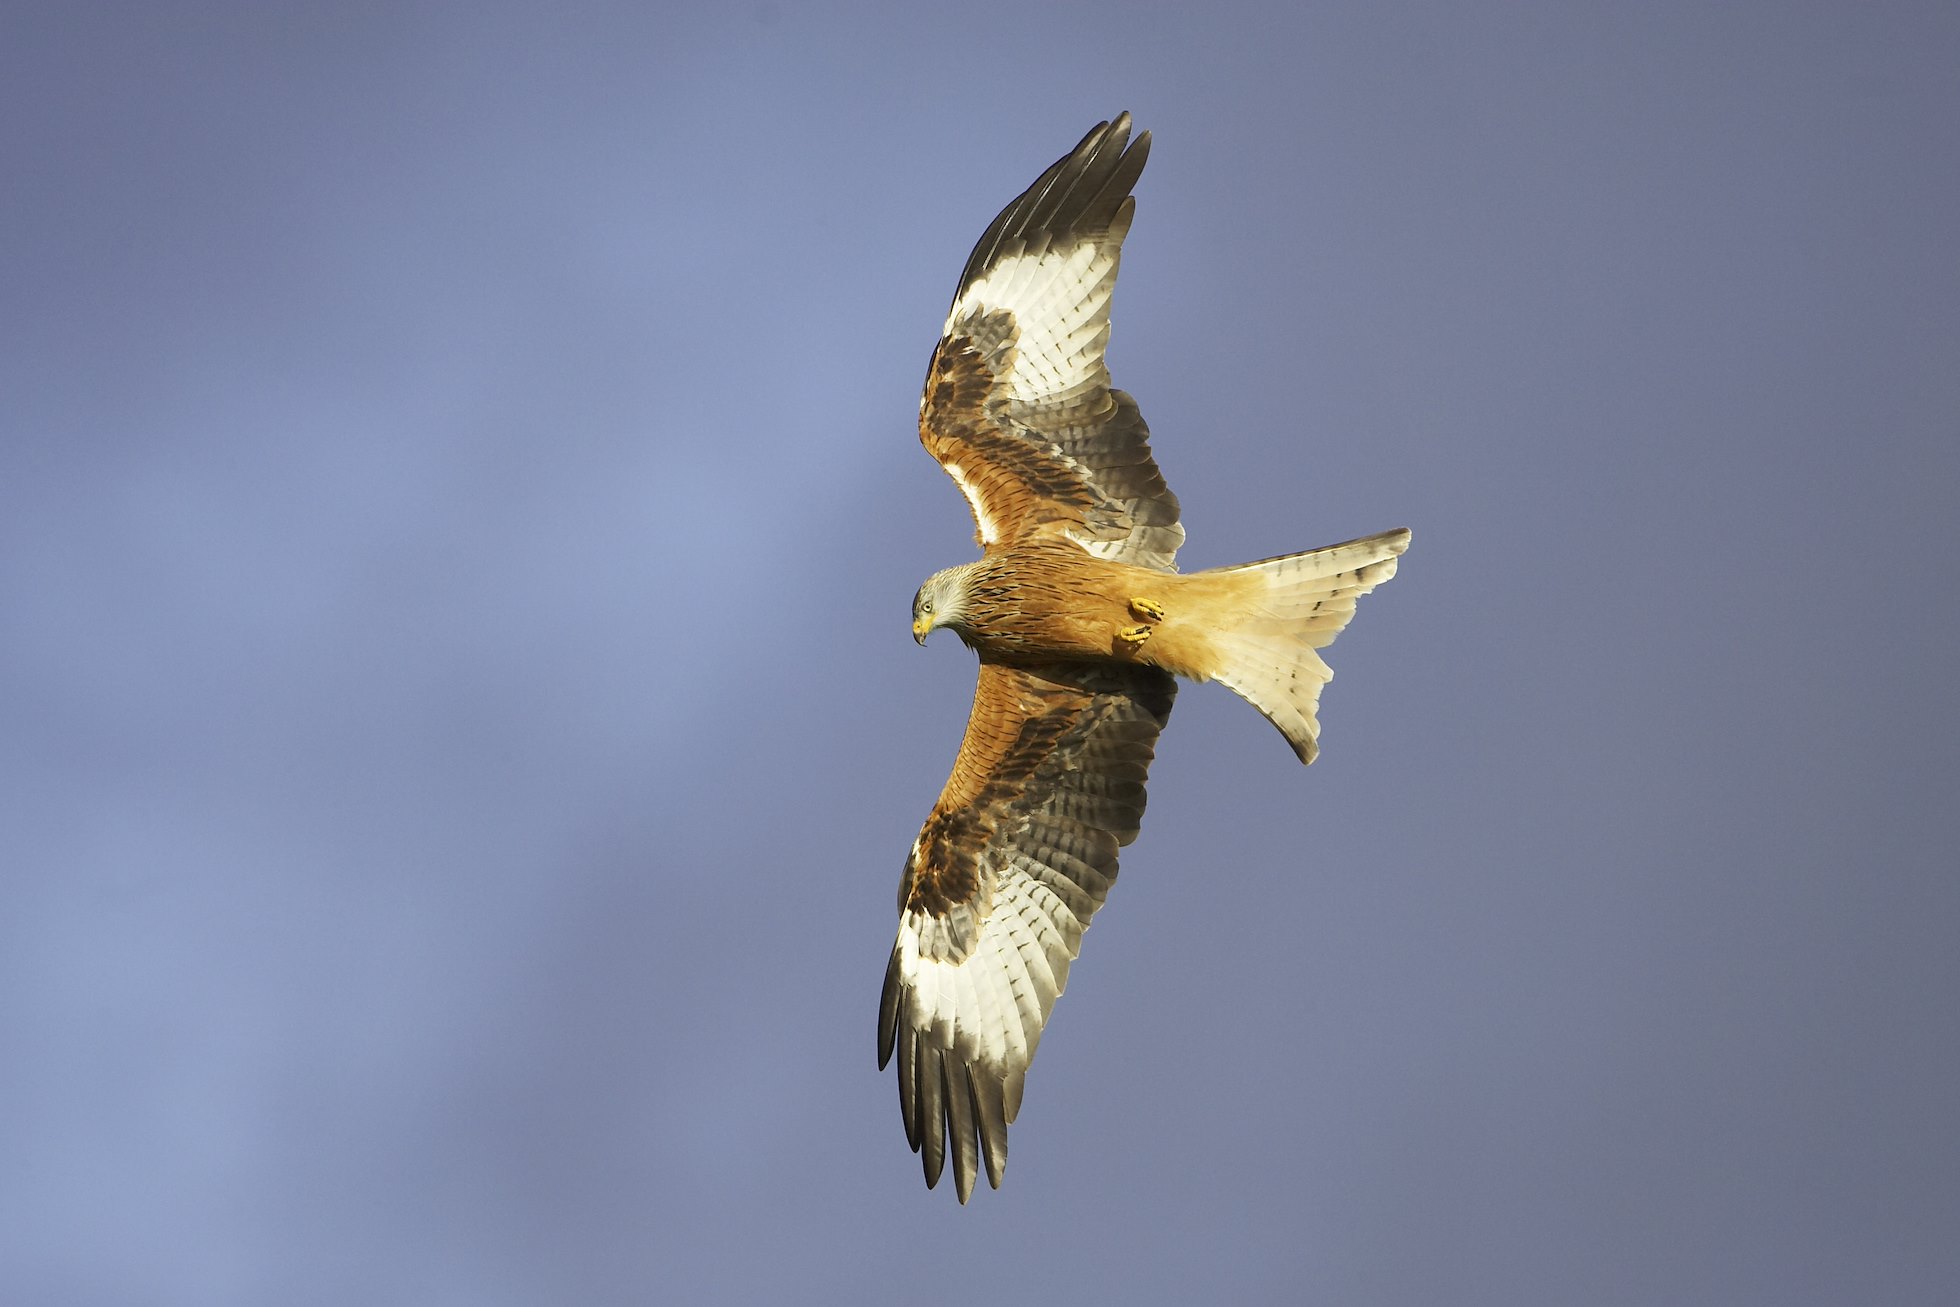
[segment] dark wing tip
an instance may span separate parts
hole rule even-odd
[[[978,1127],[979,1139],[984,1148],[985,1164],[990,1187],[997,1189],[1001,1186],[1007,1155],[1007,1128],[1004,1080],[983,1070],[970,1074],[974,1097],[974,1114]]]
[[[944,1055],[935,1045],[922,1040],[916,1040],[921,1046],[918,1051],[914,1109],[919,1119],[920,1135],[915,1145],[920,1151],[927,1188],[935,1187],[942,1173],[946,1159],[944,1126],[946,1106],[944,1095],[945,1078],[941,1065]]]
[[[910,1148],[921,1156],[927,1188],[935,1188],[950,1150],[959,1202],[968,1202],[982,1164],[991,1188],[1000,1188],[1007,1156],[1007,1124],[1011,1118],[1005,1077],[986,1064],[971,1065],[954,1050],[935,1047],[923,1031],[899,1028],[903,1001],[898,949],[894,949],[881,1002],[879,1040],[880,1070],[898,1053],[901,1112]]]
[[[895,944],[888,966],[881,993],[878,1026],[878,1068],[885,1071],[893,1055],[896,1039],[898,1012],[903,983],[900,971],[900,952]]]
[[[1008,1097],[1006,1079],[987,1065],[967,1063],[955,1050],[936,1047],[919,1032],[909,1030],[902,1035],[904,1051],[900,1058],[901,1103],[910,1147],[920,1156],[927,1189],[935,1188],[950,1160],[958,1199],[962,1206],[969,1201],[982,1167],[991,1188],[998,1189],[1002,1183],[1007,1156]]]
[[[954,1053],[950,1051],[940,1059],[944,1077],[943,1094],[946,1115],[945,1124],[949,1142],[959,1202],[963,1205],[969,1200],[973,1189],[978,1162],[979,1140],[975,1130],[973,1093],[969,1067]]]
[[[1046,232],[1061,239],[1109,230],[1124,213],[1129,194],[1147,162],[1151,137],[1147,131],[1130,138],[1131,119],[1127,110],[1089,130],[1074,149],[1050,166],[1036,181],[997,215],[973,250],[959,280],[955,299],[990,267],[1003,246]]]

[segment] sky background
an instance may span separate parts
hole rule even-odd
[[[46,5],[10,17],[0,73],[0,1299],[25,1304],[872,1302],[1950,1304],[1960,1293],[1960,631],[1960,11],[1949,4],[800,5]],[[873,1042],[900,865],[955,753],[974,670],[958,641],[909,639],[917,581],[974,551],[963,504],[914,438],[917,389],[961,264],[990,217],[1095,122],[1127,107],[1156,138],[1115,303],[1112,373],[1139,400],[1188,527],[1187,570],[1411,526],[1415,545],[1332,651],[1320,762],[1303,771],[1272,727],[1220,687],[1187,687],[1159,750],[1149,813],[1032,1070],[1003,1191],[926,1193]]]

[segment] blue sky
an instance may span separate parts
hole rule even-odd
[[[31,1303],[976,1301],[1933,1304],[1960,1292],[1959,949],[1953,596],[1960,591],[1959,17],[1942,5],[727,6],[406,6],[66,6],[18,19],[0,55],[0,794],[0,1291]],[[1187,688],[1160,748],[1149,813],[1030,1075],[1005,1187],[965,1207],[923,1188],[872,1038],[901,862],[956,749],[973,670],[958,642],[909,639],[913,587],[973,550],[965,508],[914,439],[917,387],[960,266],[990,217],[1093,123],[1125,107],[1156,137],[1114,310],[1113,377],[1138,398],[1190,532],[1185,567],[1219,565],[1410,525],[1415,546],[1334,649],[1319,763],[1304,771],[1258,714],[1218,687]]]

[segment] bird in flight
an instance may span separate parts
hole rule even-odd
[[[983,556],[931,575],[913,599],[914,638],[948,626],[980,657],[976,696],[950,778],[910,851],[898,894],[899,926],[880,997],[879,1068],[896,1057],[903,1127],[932,1188],[950,1155],[960,1202],[968,1201],[980,1166],[998,1189],[1026,1072],[1086,929],[1117,876],[1118,850],[1136,837],[1145,803],[1145,777],[1181,677],[1224,683],[1268,717],[1304,764],[1317,756],[1317,699],[1331,672],[1319,654],[1349,622],[1358,598],[1392,577],[1410,536],[1402,529],[1259,562],[1178,575],[1173,559],[1184,538],[1178,505],[1149,452],[1147,428],[1129,394],[1111,389],[1105,361],[1110,299],[1150,140],[1124,114],[1093,129],[993,220],[968,259],[928,373],[920,410],[920,439],[968,499]]]

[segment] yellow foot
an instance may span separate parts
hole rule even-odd
[[[1134,647],[1142,645],[1149,637],[1151,633],[1150,627],[1146,625],[1140,625],[1120,630],[1116,634],[1118,640]]]
[[[1129,608],[1133,615],[1150,623],[1154,623],[1163,619],[1167,612],[1162,605],[1150,599],[1133,597],[1129,601]]]

